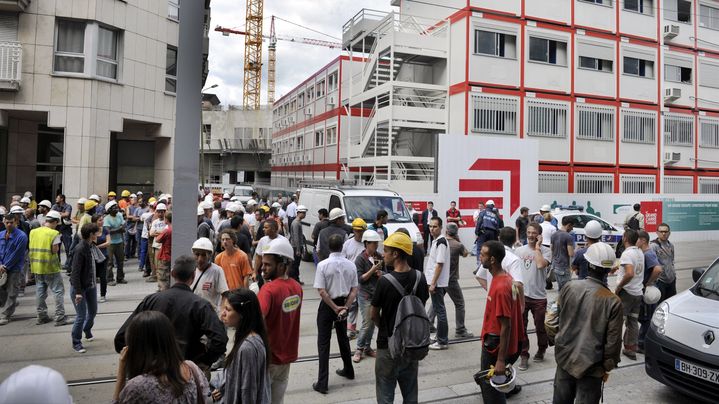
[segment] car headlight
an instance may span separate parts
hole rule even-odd
[[[665,301],[655,310],[651,320],[652,325],[659,335],[664,335],[666,322],[669,312],[669,306]]]

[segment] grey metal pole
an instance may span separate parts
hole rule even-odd
[[[195,239],[197,224],[196,220],[198,175],[198,148],[201,126],[202,54],[204,1],[183,1],[179,11],[180,20],[177,65],[176,120],[175,125],[173,171],[173,222],[172,255],[173,262],[178,256],[191,253],[191,246]]]

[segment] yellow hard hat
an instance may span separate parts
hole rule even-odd
[[[264,213],[268,213],[270,209],[270,208],[265,205],[264,205],[260,208]]]
[[[150,197],[148,201],[148,203],[150,203],[151,204],[156,202],[158,200],[154,197]]]
[[[93,208],[97,206],[99,204],[95,201],[93,200],[88,200],[84,203],[84,207],[85,211],[88,211]]]
[[[354,230],[366,230],[367,228],[367,223],[361,218],[357,218],[353,220],[351,225]]]
[[[412,255],[413,248],[413,244],[411,238],[407,235],[401,232],[395,232],[390,235],[384,242],[384,247],[390,247],[399,249],[403,251],[409,255]]]
[[[131,194],[129,190],[123,190],[121,193],[121,197],[129,197]]]
[[[116,193],[113,191],[109,191],[107,195],[110,196],[114,196],[112,197],[116,196]]]

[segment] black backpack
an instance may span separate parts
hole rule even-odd
[[[627,223],[627,227],[633,230],[637,230],[637,232],[640,228],[640,223],[638,219],[637,218],[638,212],[637,212],[629,219]]]
[[[393,334],[389,337],[388,344],[391,357],[395,359],[400,357],[409,360],[418,361],[424,359],[428,354],[430,342],[430,322],[423,304],[420,299],[416,296],[416,291],[421,278],[421,273],[415,269],[416,279],[411,293],[407,294],[405,290],[393,275],[386,275],[386,277],[399,293],[403,296],[398,305],[393,328]]]

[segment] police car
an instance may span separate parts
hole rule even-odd
[[[645,368],[649,376],[689,397],[705,402],[719,402],[719,341],[715,341],[719,334],[719,264],[719,258],[705,270],[701,268],[695,269],[692,274],[695,284],[687,290],[662,302],[654,312],[645,342],[646,361]]]
[[[559,227],[561,227],[563,217],[569,217],[573,219],[574,226],[573,235],[578,248],[583,247],[586,243],[586,238],[584,228],[589,221],[595,220],[602,225],[603,231],[601,241],[609,244],[614,248],[621,242],[623,234],[623,230],[617,228],[599,217],[589,213],[584,212],[584,207],[576,205],[564,206],[559,205],[555,209],[550,211],[551,215],[556,218]],[[541,212],[537,212],[530,215],[530,217],[541,216]]]

